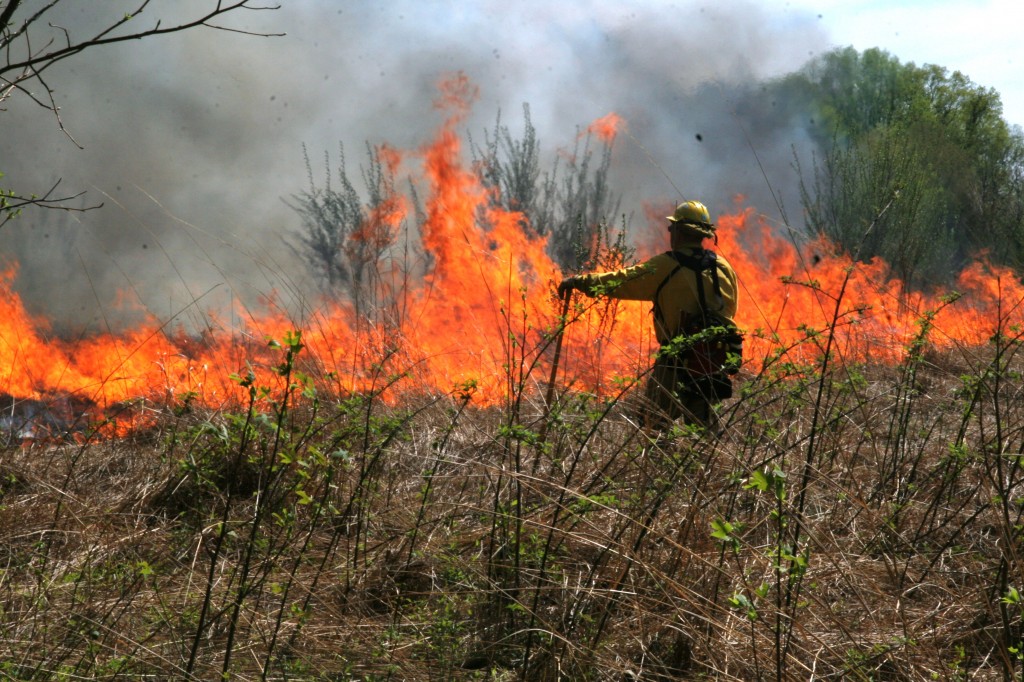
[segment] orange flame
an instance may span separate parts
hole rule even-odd
[[[459,71],[443,79],[439,84],[439,93],[433,104],[435,108],[446,111],[451,117],[461,120],[469,111],[472,105],[479,96],[479,88],[468,77],[464,72]]]
[[[558,323],[553,288],[562,275],[546,253],[546,240],[526,235],[520,214],[496,209],[475,174],[462,163],[460,142],[455,131],[473,88],[457,78],[444,98],[455,110],[422,154],[424,177],[429,187],[421,238],[432,265],[421,279],[400,285],[385,275],[409,271],[400,263],[380,262],[379,299],[395,302],[392,313],[373,319],[345,304],[328,302],[298,325],[281,313],[244,311],[245,328],[233,328],[210,315],[208,332],[201,339],[174,332],[154,318],[129,331],[69,342],[49,337],[46,322],[30,318],[13,289],[14,269],[0,275],[0,395],[19,400],[71,395],[90,402],[106,415],[126,401],[171,402],[194,399],[214,408],[246,400],[236,375],[252,372],[256,386],[279,386],[280,352],[266,346],[265,338],[280,339],[301,325],[306,362],[342,394],[371,391],[395,402],[406,391],[446,392],[473,384],[477,404],[501,404],[519,384],[527,390],[546,381],[551,336]],[[982,344],[1000,328],[1021,322],[1024,288],[1012,272],[979,262],[960,275],[959,286],[966,296],[945,307],[941,293],[930,295],[906,291],[899,281],[887,277],[884,262],[855,263],[827,243],[815,242],[799,248],[780,238],[751,208],[739,208],[735,214],[720,216],[717,249],[736,267],[741,285],[739,324],[751,332],[747,348],[748,368],[756,372],[782,349],[795,361],[813,360],[822,352],[812,333],[834,328],[833,354],[843,361],[899,361],[925,313],[935,310],[933,342],[944,346]],[[617,377],[635,377],[648,367],[654,343],[648,304],[600,301],[579,309],[564,334],[561,382],[576,389],[605,393],[615,390]],[[356,236],[383,252],[408,209],[395,194],[380,205]],[[384,147],[380,159],[395,168],[403,155]],[[664,239],[662,219],[654,223]],[[114,433],[131,425],[119,421]]]
[[[587,132],[597,135],[601,140],[609,144],[614,141],[615,137],[620,131],[625,129],[626,123],[617,113],[612,112],[593,121],[587,128]]]
[[[833,351],[839,359],[851,362],[875,361],[896,362],[902,359],[927,317],[934,332],[928,338],[938,348],[981,346],[1000,330],[1024,321],[1024,286],[1013,271],[978,260],[958,276],[957,291],[963,297],[949,305],[951,292],[939,291],[929,294],[907,290],[900,280],[887,276],[887,265],[878,259],[859,264],[824,240],[812,241],[800,249],[779,238],[764,221],[755,218],[752,208],[735,215],[722,216],[719,222],[719,247],[741,274],[741,289],[745,297],[737,322],[749,330],[760,330],[759,338],[752,339],[752,357],[763,361],[779,348],[799,343],[811,333],[834,329]],[[815,353],[816,343],[800,345],[799,354]]]

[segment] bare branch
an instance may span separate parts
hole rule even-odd
[[[43,18],[63,0],[45,0],[42,6],[32,10],[26,9],[27,16],[15,17],[19,9],[25,9],[22,0],[9,0],[0,7],[0,106],[15,93],[22,93],[31,101],[53,114],[62,133],[78,147],[82,148],[65,127],[60,112],[55,91],[42,75],[46,70],[61,61],[93,47],[181,32],[200,27],[264,37],[284,35],[249,31],[210,23],[216,19],[238,10],[258,11],[279,9],[279,5],[250,6],[251,0],[212,1],[209,9],[192,19],[166,25],[159,16],[149,29],[117,34],[129,21],[138,24],[140,16],[150,7],[152,0],[136,0],[135,10],[111,19],[88,38],[79,41],[70,29]],[[83,193],[61,197],[54,196],[59,181],[44,194],[27,196],[0,187],[0,228],[28,206],[69,211],[91,210],[102,205],[80,208],[69,206],[69,202],[80,197]],[[46,93],[32,93],[25,84],[35,80]]]
[[[8,222],[18,216],[25,207],[32,206],[54,210],[59,210],[69,212],[83,212],[100,208],[103,204],[81,207],[68,205],[70,202],[84,195],[84,191],[68,196],[53,196],[62,180],[58,179],[48,191],[41,196],[23,196],[13,192],[5,192],[0,189],[0,228]]]
[[[0,67],[0,78],[12,82],[4,75],[31,67],[36,75],[56,63],[90,48],[105,45],[179,32],[201,27],[263,37],[275,37],[285,35],[281,33],[252,32],[211,24],[212,20],[237,10],[259,11],[279,9],[280,5],[266,6],[249,6],[250,0],[239,0],[226,4],[219,2],[215,8],[192,20],[164,27],[159,19],[153,28],[123,35],[110,35],[115,31],[144,12],[152,0],[143,0],[136,10],[115,21],[88,39],[78,42],[72,40],[66,29],[50,24],[50,28],[60,28],[65,34],[67,44],[62,48],[34,53],[29,52],[27,57],[19,61],[11,61],[9,53],[7,63]],[[27,33],[31,24],[37,22],[44,12],[60,1],[55,0],[27,20],[17,34]],[[9,46],[13,36],[8,36],[4,27],[0,28],[5,31],[4,42],[0,47]]]
[[[3,29],[9,22],[14,12],[20,4],[20,0],[10,0],[3,10],[0,14],[0,29]]]
[[[204,26],[217,30],[222,31],[236,33],[258,37],[280,37],[286,35],[282,33],[276,34],[272,34],[248,31],[245,30],[205,23]],[[275,8],[258,8],[261,9],[277,9]]]
[[[23,21],[20,28],[8,34],[7,21],[0,22],[0,48],[5,48],[12,42],[23,34],[40,19],[40,17],[62,1],[60,0],[51,0],[51,2],[38,10],[30,17]],[[5,10],[5,14],[9,8],[13,16],[13,11],[20,5],[20,0],[16,2],[12,2]]]
[[[54,91],[40,74],[36,73],[35,78],[42,84],[46,91],[50,102],[49,106],[43,105],[53,113],[57,121],[59,128],[75,146],[80,149],[84,149],[65,127],[60,114],[59,108],[54,98]]]

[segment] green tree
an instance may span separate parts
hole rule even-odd
[[[852,140],[879,127],[884,127],[913,116],[923,105],[921,75],[912,65],[902,65],[899,60],[878,49],[870,49],[861,54],[852,48],[836,49],[809,63],[795,78],[804,81],[810,91],[817,110],[818,129],[830,135],[836,131],[843,135],[842,141]]]
[[[811,179],[801,187],[809,231],[829,237],[862,259],[880,256],[890,263],[898,275],[917,286],[947,282],[972,258],[985,250],[995,262],[1016,267],[1024,266],[1024,169],[1024,138],[1019,127],[1011,127],[1004,121],[998,92],[976,85],[963,74],[932,65],[905,64],[880,49],[861,52],[845,47],[811,61],[804,69],[771,85],[772,95],[787,94],[790,109],[801,109],[812,122],[811,132],[823,151],[821,161],[815,161]],[[869,233],[865,232],[885,206],[889,208]]]
[[[956,212],[946,218],[961,237],[965,250],[957,255],[963,260],[981,250],[988,250],[1004,263],[1017,267],[1024,265],[1024,243],[1022,239],[1022,174],[1024,155],[1024,137],[1019,127],[1010,127],[1002,117],[1002,105],[997,92],[976,85],[959,72],[948,75],[940,67],[926,67],[925,91],[929,105],[928,115],[918,122],[918,137],[924,142],[923,149],[931,154],[930,161],[940,172]]]
[[[917,150],[911,137],[904,129],[883,127],[864,135],[850,145],[833,144],[827,150],[821,163],[814,166],[812,187],[801,182],[801,194],[808,226],[815,233],[824,235],[860,258],[884,257],[897,277],[912,286],[921,286],[944,279],[948,274],[949,260],[946,254],[956,249],[951,233],[942,227],[946,209],[944,192],[937,176]]]

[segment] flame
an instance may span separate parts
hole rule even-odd
[[[625,121],[617,114],[612,112],[591,122],[586,131],[597,136],[603,141],[609,144],[613,142],[616,136],[620,131],[625,129]]]
[[[450,125],[464,118],[472,105],[479,97],[479,89],[464,72],[459,71],[441,80],[439,84],[439,93],[433,103],[435,108],[446,112],[450,117],[446,125]]]
[[[16,269],[0,272],[0,394],[16,400],[42,400],[68,395],[96,406],[97,416],[109,415],[126,403],[164,404],[197,401],[214,408],[245,403],[248,394],[239,377],[250,376],[255,386],[281,386],[281,352],[265,343],[301,328],[305,362],[319,380],[341,394],[369,392],[395,402],[407,391],[471,391],[478,405],[499,405],[519,389],[529,391],[546,382],[559,307],[552,291],[563,275],[547,254],[547,242],[522,230],[523,215],[496,208],[474,173],[464,163],[456,130],[476,92],[462,75],[441,88],[448,116],[431,144],[421,150],[423,179],[429,188],[420,238],[431,265],[421,278],[409,279],[407,265],[389,260],[386,254],[409,207],[391,188],[353,239],[377,251],[366,265],[375,267],[371,314],[345,303],[325,303],[298,325],[271,305],[266,312],[238,311],[245,327],[230,326],[211,312],[206,333],[200,337],[173,330],[168,323],[151,318],[134,329],[76,340],[52,339],[46,321],[30,317],[13,288]],[[742,283],[738,323],[748,331],[748,370],[755,373],[779,356],[798,362],[813,361],[825,350],[817,333],[833,329],[830,352],[843,361],[899,361],[927,316],[933,326],[932,342],[942,347],[982,345],[999,330],[1020,322],[1024,288],[1012,272],[979,261],[959,276],[962,299],[948,306],[945,292],[929,294],[907,291],[879,260],[859,264],[823,240],[795,247],[739,199],[736,213],[720,216],[716,249],[733,263]],[[654,344],[648,303],[579,300],[564,333],[560,382],[575,389],[607,394],[618,390],[618,378],[638,376],[648,367]],[[392,170],[407,156],[382,146],[380,160]],[[612,134],[622,122],[610,113],[590,128]],[[138,422],[112,421],[111,433],[118,434]],[[663,220],[657,217],[649,227],[664,239]]]

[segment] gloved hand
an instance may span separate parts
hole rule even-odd
[[[559,285],[557,291],[560,299],[570,295],[573,290],[580,288],[581,282],[580,277],[569,277],[563,280]]]

